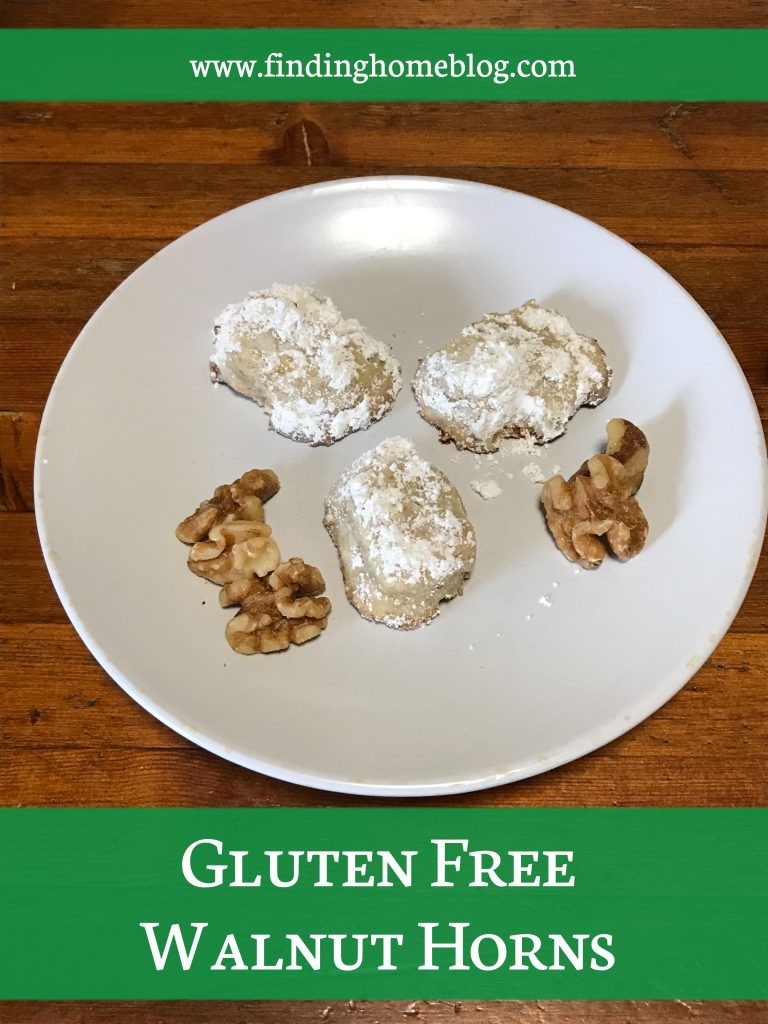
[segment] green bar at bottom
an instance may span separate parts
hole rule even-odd
[[[768,811],[756,809],[397,809],[153,810],[0,809],[0,999],[47,999],[760,999],[768,995],[764,945],[768,906],[766,842]]]

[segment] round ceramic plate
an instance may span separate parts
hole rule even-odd
[[[168,726],[213,752],[256,771],[316,787],[375,795],[417,796],[469,791],[528,777],[585,754],[630,729],[669,699],[708,657],[736,614],[755,567],[766,520],[765,446],[753,399],[731,351],[703,311],[673,279],[630,245],[587,220],[535,198],[483,185],[437,178],[383,177],[334,182],[289,191],[246,205],[197,228],[150,259],[113,293],[83,330],[58,375],[44,415],[36,460],[36,504],[43,550],[59,596],[79,633],[101,665],[135,700]],[[409,384],[419,359],[486,312],[507,309],[531,298],[568,315],[577,330],[600,340],[614,369],[613,389],[603,406],[578,412],[563,437],[538,454],[481,460],[439,442],[437,432],[419,417]],[[402,365],[404,386],[391,413],[369,430],[315,449],[274,434],[261,408],[209,379],[211,324],[222,307],[274,282],[310,284],[392,346]],[[425,628],[403,633],[361,619],[345,598],[336,552],[322,525],[324,496],[337,477],[360,454],[396,433],[407,437],[458,486],[477,531],[478,561],[464,592]],[[285,556],[299,555],[322,568],[334,606],[327,630],[318,640],[276,655],[243,657],[228,648],[216,587],[190,574],[173,528],[215,488],[253,467],[272,467],[283,485],[266,512]],[[597,572],[579,572],[558,552],[544,524],[529,467],[568,475],[604,444],[604,423],[614,415],[631,419],[648,432],[651,462],[639,496],[651,525],[647,549],[626,565],[609,559]],[[503,494],[487,502],[471,489],[471,481],[495,479]]]

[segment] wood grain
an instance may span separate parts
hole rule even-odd
[[[301,27],[463,27],[467,28],[564,27],[762,27],[766,21],[763,5],[755,0],[708,0],[705,11],[693,2],[670,5],[667,0],[646,0],[642,3],[627,3],[622,0],[550,0],[546,3],[510,3],[506,0],[464,0],[459,10],[454,0],[379,0],[374,4],[367,0],[302,0],[298,3],[286,3],[282,0],[229,0],[224,4],[211,3],[207,0],[185,0],[184,4],[155,0],[80,0],[76,3],[62,3],[57,0],[0,0],[0,24],[9,27]]]
[[[753,1002],[733,1002],[707,1003],[678,1000],[657,1002],[637,1001],[598,1002],[548,1001],[528,1002],[468,1001],[464,1002],[419,1000],[394,1002],[337,1001],[328,1003],[294,1002],[254,1003],[243,1002],[213,1003],[166,1002],[73,1004],[69,1003],[7,1003],[3,1009],[10,1015],[2,1020],[38,1024],[110,1024],[129,1021],[133,1024],[212,1024],[216,1020],[232,1024],[369,1024],[484,1024],[649,1024],[742,1024],[760,1019],[765,1007]]]
[[[0,109],[0,658],[3,676],[0,727],[0,803],[12,806],[360,806],[365,800],[317,792],[258,776],[209,754],[168,730],[128,698],[96,664],[69,624],[44,568],[32,511],[32,465],[40,415],[57,370],[86,320],[126,275],[179,234],[224,210],[278,190],[332,178],[373,173],[427,173],[474,179],[526,191],[570,208],[623,235],[672,274],[714,318],[748,377],[765,423],[768,419],[766,190],[768,107],[746,104],[672,104],[609,105],[275,104],[11,104]],[[587,758],[516,785],[444,801],[459,806],[748,806],[767,802],[768,550],[764,550],[754,582],[730,632],[687,687],[645,723]],[[347,1003],[9,1003],[0,1007],[0,1019],[11,1024],[240,1021],[273,1024],[478,1021],[529,1024],[665,1024],[757,1021],[762,1009],[755,1003]],[[458,25],[456,3],[415,0],[277,3],[144,0],[58,2],[0,0],[0,26]],[[548,4],[469,0],[460,9],[466,26],[762,26],[765,4],[741,0],[669,5],[666,1],[556,0]]]
[[[80,642],[69,623],[19,624],[0,625],[0,647],[8,690],[0,732],[1,744],[9,749],[66,750],[101,749],[100,771],[105,750],[194,749],[192,745],[145,714],[133,715],[130,699],[110,681],[93,659],[83,662]],[[690,686],[656,714],[647,727],[639,727],[603,751],[603,758],[633,761],[663,757],[667,765],[700,759],[727,771],[761,757],[768,735],[760,715],[764,698],[764,680],[768,671],[768,652],[758,636],[727,635]],[[525,782],[487,795],[483,802],[503,803],[524,794]],[[618,781],[614,774],[592,802],[599,806],[608,791],[616,802]],[[764,780],[756,779],[753,793],[759,796]],[[552,783],[548,777],[537,783],[539,789]],[[713,783],[703,779],[702,795]],[[670,800],[656,796],[654,801],[669,804]],[[741,793],[740,802],[746,802],[746,792]]]
[[[175,237],[169,236],[146,238],[59,238],[54,246],[45,238],[19,238],[4,240],[0,260],[0,293],[5,295],[0,332],[3,360],[9,372],[0,374],[0,409],[39,410],[44,403],[58,367],[88,317],[128,274]],[[715,320],[749,377],[756,392],[768,386],[765,334],[766,303],[763,285],[768,275],[768,250],[762,247],[695,245],[642,245],[637,246],[673,275]]]
[[[498,166],[509,167],[559,165],[570,168],[727,169],[734,167],[733,152],[738,149],[740,170],[764,170],[768,111],[752,104],[622,104],[620,120],[611,106],[593,103],[578,104],[578,117],[572,104],[473,104],[469,123],[483,127],[472,146],[457,145],[457,138],[467,129],[467,108],[463,105],[415,103],[397,104],[355,104],[353,120],[347,104],[154,104],[150,121],[139,104],[84,104],[13,105],[6,115],[5,141],[0,161],[11,163],[89,162],[144,164],[150,154],[152,164],[189,164],[272,165],[276,162],[341,166],[365,163],[374,152],[381,164],[400,167],[410,164],[417,153],[422,167]],[[312,125],[308,150],[301,137],[301,126]],[[389,137],[386,149],[377,145],[383,132]]]
[[[38,417],[34,414],[15,412],[0,412],[0,512],[10,512],[33,511],[33,499],[32,474],[34,454],[34,448],[39,427]]]
[[[122,237],[136,239],[178,235],[234,206],[292,187],[349,176],[350,167],[285,165],[246,166],[212,163],[204,165],[168,164],[159,169],[152,165],[66,164],[5,164],[3,172],[6,193],[0,239],[97,238],[113,235],[115,224],[120,224]],[[442,167],[443,176],[472,179],[535,195],[564,206],[604,226],[636,244],[665,244],[760,245],[763,241],[764,198],[768,176],[764,171],[726,171],[511,167],[482,167],[472,171],[463,165]],[[371,159],[354,167],[353,174],[391,174],[393,166]],[[417,161],[402,168],[405,173],[432,173],[433,169]],[[635,197],[635,206],[628,207],[627,196]]]

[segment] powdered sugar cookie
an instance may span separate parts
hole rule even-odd
[[[494,452],[505,437],[529,437],[541,444],[562,435],[568,421],[582,405],[596,406],[607,397],[612,373],[606,362],[605,354],[596,341],[577,333],[565,316],[531,301],[506,313],[491,313],[464,329],[460,336],[422,360],[412,383],[421,416],[440,430],[443,440],[453,440],[458,447],[478,452]]]
[[[278,433],[312,445],[329,445],[353,431],[365,429],[383,416],[391,407],[400,388],[400,368],[388,346],[370,336],[357,320],[344,318],[333,302],[299,285],[274,285],[268,290],[250,294],[244,301],[227,307],[217,319],[214,328],[214,346],[210,364],[213,381],[220,381],[261,404],[270,416],[271,425]]]
[[[475,563],[475,534],[458,491],[442,472],[419,456],[410,440],[393,436],[356,460],[331,489],[325,504],[325,525],[338,549],[348,598],[361,615],[399,629],[412,629],[429,621],[438,613],[439,602],[458,596]]]

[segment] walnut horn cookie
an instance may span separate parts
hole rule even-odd
[[[360,457],[339,477],[326,498],[324,523],[338,551],[348,599],[363,617],[397,629],[409,630],[424,625],[438,615],[440,603],[461,595],[475,563],[476,537],[459,492],[442,472],[418,455],[413,442],[403,437],[390,437]]]
[[[627,420],[616,418],[607,423],[607,443],[605,452],[589,458],[567,482],[560,474],[544,482],[541,497],[548,526],[559,548],[567,558],[587,569],[599,568],[608,550],[625,562],[644,548],[648,532],[648,522],[635,496],[642,483],[649,459],[649,445],[645,434],[636,426]]]
[[[319,635],[326,625],[331,606],[329,599],[320,596],[326,585],[319,570],[296,557],[281,563],[280,551],[264,518],[264,505],[279,489],[279,478],[271,470],[253,469],[231,484],[217,487],[212,497],[201,503],[195,511],[177,526],[176,537],[191,546],[187,564],[193,573],[221,586],[220,601],[222,607],[241,606],[241,610],[227,626],[225,635],[235,652],[246,654],[284,650],[292,643],[301,644]]]
[[[504,438],[526,438],[541,445],[561,435],[580,406],[596,406],[607,397],[613,373],[598,341],[578,333],[565,316],[532,300],[506,312],[486,314],[481,320],[471,324],[444,347],[429,354],[419,364],[411,385],[422,417],[439,429],[441,442],[454,442],[457,448],[482,453],[497,452]]]
[[[256,401],[269,414],[271,427],[280,434],[311,445],[330,445],[354,431],[365,429],[388,413],[401,387],[401,370],[388,345],[373,338],[358,321],[344,317],[332,301],[302,286],[274,284],[271,288],[249,294],[242,302],[227,306],[215,321],[211,363],[211,378]]]
[[[291,643],[301,644],[318,636],[326,626],[332,602],[326,597],[320,596],[325,588],[325,582],[319,570],[298,558],[292,558],[277,567],[266,580],[257,578],[237,580],[222,587],[219,599],[222,607],[240,606],[240,611],[226,626],[226,637],[234,651],[243,654],[266,653],[287,649]]]

